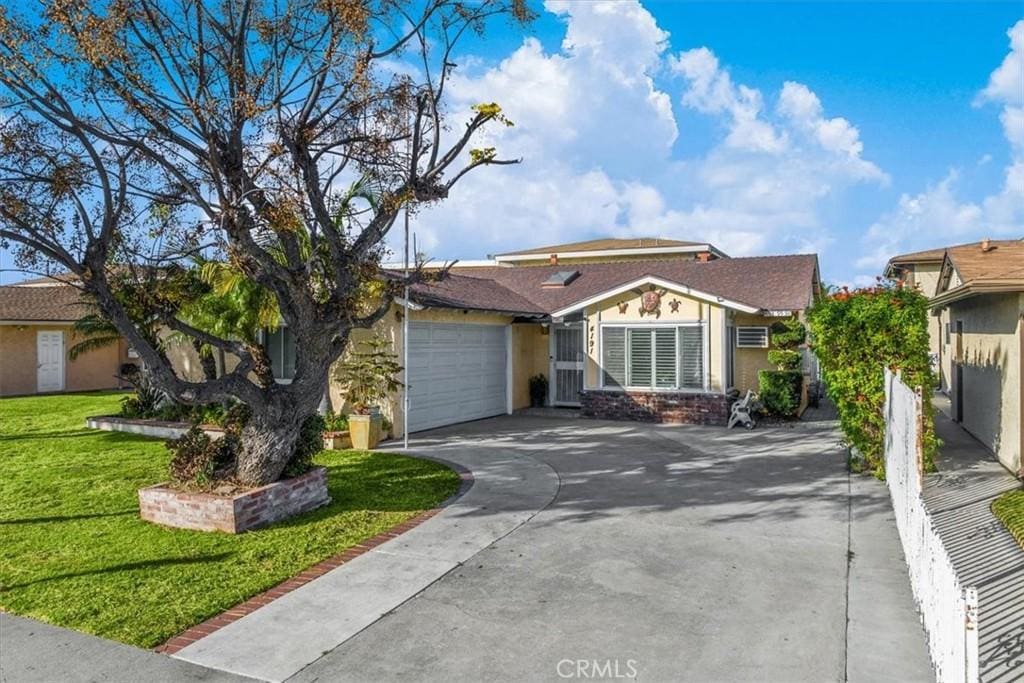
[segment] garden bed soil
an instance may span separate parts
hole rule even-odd
[[[207,531],[220,531],[235,534],[265,526],[328,504],[330,500],[327,487],[326,468],[318,467],[297,477],[283,480],[264,486],[227,495],[214,493],[182,491],[165,482],[139,490],[140,514],[143,520],[170,527]]]

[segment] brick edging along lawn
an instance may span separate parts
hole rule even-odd
[[[376,547],[403,534],[430,519],[467,492],[473,484],[473,474],[460,465],[445,461],[439,461],[459,474],[461,482],[457,492],[434,508],[423,512],[412,518],[312,566],[293,577],[201,623],[189,628],[155,648],[156,652],[170,655],[222,628],[335,569]]]

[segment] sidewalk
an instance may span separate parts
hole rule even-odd
[[[0,683],[80,683],[102,681],[106,683],[189,683],[193,682],[216,683],[243,683],[249,679],[183,662],[149,651],[71,630],[0,612]]]
[[[937,395],[932,404],[937,408],[935,419],[936,433],[943,442],[937,462],[939,472],[926,475],[923,497],[963,584],[976,587],[979,593],[980,632],[979,637],[981,680],[992,683],[1019,681],[1024,677],[1024,552],[989,509],[991,502],[1003,493],[1021,487],[1020,482],[1001,466],[984,446],[948,417],[948,399]]]

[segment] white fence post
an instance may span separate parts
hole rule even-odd
[[[977,590],[972,587],[963,587],[931,517],[922,499],[923,477],[924,398],[920,386],[914,392],[887,368],[885,374],[885,415],[886,419],[885,452],[886,478],[909,571],[911,586],[928,638],[930,655],[939,683],[977,683],[979,677],[978,638],[979,619]]]

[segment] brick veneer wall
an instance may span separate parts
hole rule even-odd
[[[159,524],[179,528],[236,533],[268,525],[285,518],[317,508],[330,502],[324,468],[315,468],[305,474],[232,496],[185,492],[169,488],[164,483],[139,490],[140,510],[142,519]]]
[[[716,425],[726,425],[729,413],[729,399],[721,394],[620,391],[599,391],[589,390],[581,393],[581,414],[585,417],[601,419],[672,423]]]

